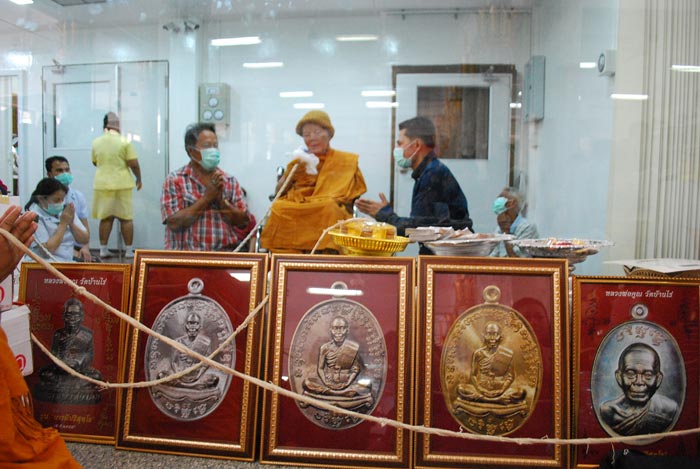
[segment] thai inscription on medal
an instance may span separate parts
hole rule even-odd
[[[502,435],[509,434],[523,425],[531,415],[538,396],[542,381],[542,354],[535,335],[528,321],[517,311],[499,303],[500,289],[492,285],[485,288],[483,294],[485,303],[471,308],[460,315],[450,329],[444,343],[440,368],[442,389],[448,409],[455,420],[465,429],[475,434]]]
[[[205,356],[211,355],[233,332],[231,321],[221,305],[213,299],[202,294],[204,283],[200,278],[193,278],[186,284],[190,294],[175,299],[165,306],[157,316],[153,326],[153,330],[182,344],[186,347]],[[151,399],[159,410],[173,419],[184,421],[198,420],[210,414],[219,406],[227,392],[231,381],[231,376],[205,364],[198,368],[168,382],[149,388]],[[196,364],[198,360],[184,352],[178,351],[156,338],[149,336],[146,344],[145,363],[146,380],[158,379],[180,373]],[[231,368],[235,367],[235,340],[220,351],[212,359]]]

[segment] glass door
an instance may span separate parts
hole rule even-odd
[[[72,65],[43,67],[44,114],[44,159],[54,155],[61,155],[69,160],[74,178],[73,186],[84,193],[90,206],[93,192],[92,186],[95,171],[91,159],[91,142],[103,132],[103,117],[108,111],[116,112],[121,118],[121,132],[133,145],[139,158],[144,189],[134,192],[134,247],[156,249],[163,248],[164,227],[160,222],[160,196],[164,179],[168,171],[167,127],[168,105],[168,63],[164,61]],[[90,218],[91,244],[93,248],[99,245],[98,232],[99,221]],[[110,248],[115,249],[121,245],[117,230],[113,229],[109,244]]]

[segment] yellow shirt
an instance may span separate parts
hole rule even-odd
[[[96,171],[93,186],[94,190],[117,190],[130,189],[135,187],[135,182],[126,161],[138,159],[131,143],[127,141],[124,137],[114,130],[108,130],[94,140],[92,144],[92,161],[96,166]]]
[[[351,214],[346,207],[366,191],[365,181],[358,165],[359,155],[330,149],[326,155],[319,156],[318,175],[307,175],[302,164],[295,170],[293,186],[272,205],[270,215],[261,234],[261,246],[274,252],[304,252],[312,249],[325,229],[341,220],[350,218]],[[330,237],[326,236],[317,249],[338,249]],[[290,163],[287,168],[287,175],[294,163]]]

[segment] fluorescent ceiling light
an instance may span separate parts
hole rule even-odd
[[[672,65],[671,68],[673,71],[686,72],[693,72],[700,73],[700,66],[696,65]]]
[[[256,69],[263,68],[276,68],[283,67],[285,63],[281,62],[253,62],[249,63],[243,63],[243,67],[246,68]]]
[[[335,37],[336,41],[343,42],[357,42],[378,41],[378,35],[366,34],[355,34],[353,35],[340,35]]]
[[[518,109],[522,108],[522,103],[518,102],[511,102],[509,105],[510,108],[513,109]]]
[[[314,96],[312,91],[284,91],[279,93],[280,98],[305,98]]]
[[[306,290],[308,294],[320,295],[343,296],[363,296],[363,290],[348,289],[330,288],[310,287]]]
[[[367,101],[365,104],[367,108],[394,108],[398,107],[398,103],[396,102],[384,101]]]
[[[630,94],[618,93],[614,93],[609,96],[613,99],[622,100],[636,100],[640,101],[649,99],[647,94]]]
[[[322,109],[326,106],[325,105],[324,103],[296,103],[293,105],[295,109]]]
[[[247,37],[238,37],[224,38],[212,39],[210,43],[213,46],[232,46],[251,45],[260,44],[261,40],[259,36],[249,36]]]
[[[10,0],[11,2],[16,4],[19,5],[23,5],[32,4],[33,2],[33,0]]]
[[[393,90],[365,90],[360,93],[364,97],[388,97],[395,96],[396,92]]]
[[[582,69],[593,69],[597,68],[597,63],[595,62],[580,62],[579,64],[579,68]]]
[[[31,53],[15,52],[9,52],[7,55],[7,60],[15,66],[18,67],[23,67],[27,68],[31,66],[33,62],[33,59]]]

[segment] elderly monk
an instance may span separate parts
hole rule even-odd
[[[0,468],[41,468],[72,469],[81,467],[70,454],[57,430],[50,428],[43,428],[34,418],[29,390],[22,376],[4,331],[0,327]],[[0,218],[0,228],[9,232],[27,247],[33,240],[33,235],[37,228],[36,213],[26,212],[20,215],[20,208],[12,205]],[[22,256],[21,250],[6,240],[4,236],[0,235],[0,281],[13,271]]]
[[[271,212],[261,235],[261,246],[272,252],[297,253],[309,253],[325,229],[341,220],[351,218],[353,201],[366,191],[365,181],[358,165],[358,155],[330,148],[330,141],[334,135],[334,129],[327,113],[317,110],[313,110],[304,115],[296,127],[297,134],[303,137],[308,152],[318,157],[317,173],[298,160],[293,160],[287,167],[285,174],[288,175],[294,164],[299,164],[286,190],[271,207]],[[319,250],[332,251],[338,248],[327,235],[319,246]],[[284,185],[284,178],[279,181],[277,190]]]

